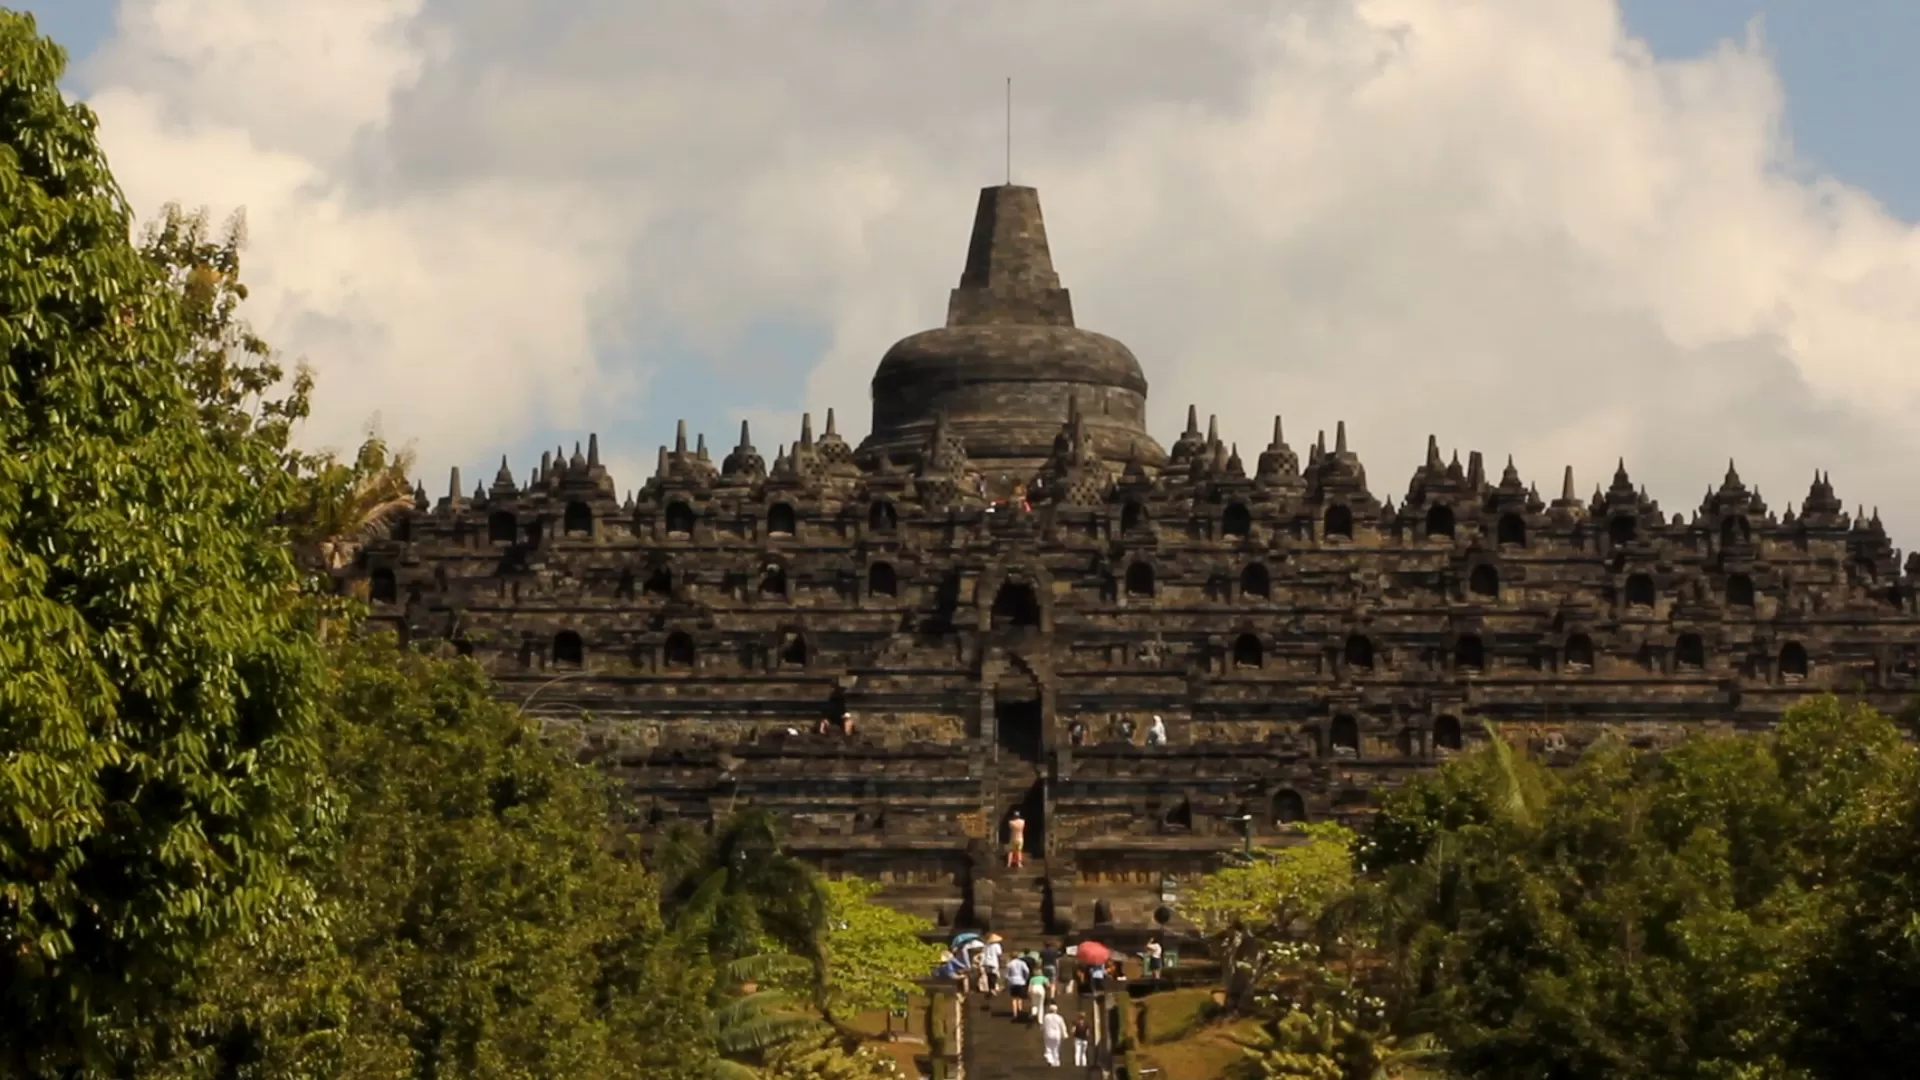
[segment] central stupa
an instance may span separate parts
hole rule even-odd
[[[1144,427],[1147,384],[1138,361],[1126,346],[1112,337],[1075,327],[1069,295],[1054,271],[1036,189],[1009,185],[982,189],[963,275],[951,295],[946,326],[908,336],[889,349],[872,380],[872,428],[858,455],[869,462],[883,453],[899,463],[913,460],[928,447],[937,418],[944,415],[950,433],[963,441],[969,458],[983,471],[1029,476],[1051,456],[1072,402],[1076,404],[1094,453],[1117,469],[1132,459],[1149,468],[1165,463],[1165,453]]]

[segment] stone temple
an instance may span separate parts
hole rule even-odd
[[[1848,514],[1820,473],[1799,505],[1776,514],[1731,468],[1691,514],[1667,514],[1620,470],[1582,499],[1569,469],[1549,500],[1515,472],[1429,450],[1399,503],[1375,493],[1343,427],[1296,452],[1280,430],[1249,461],[1195,421],[1165,448],[1144,427],[1148,381],[1126,345],[1078,326],[1052,263],[1035,190],[1007,185],[983,190],[947,323],[893,345],[873,376],[871,434],[856,448],[837,434],[833,412],[767,457],[748,435],[719,457],[681,430],[636,495],[621,500],[596,448],[546,456],[522,485],[503,464],[490,485],[426,499],[342,574],[405,639],[446,642],[493,672],[503,695],[539,715],[622,782],[638,826],[711,821],[742,805],[768,807],[788,821],[794,847],[832,871],[878,877],[895,903],[942,920],[1020,932],[1107,922],[1139,926],[1189,879],[1247,843],[1275,843],[1296,822],[1364,815],[1376,793],[1483,737],[1486,721],[1545,757],[1570,755],[1606,732],[1649,746],[1691,731],[1760,729],[1807,692],[1832,688],[1892,709],[1920,688],[1919,558],[1903,567],[1876,515]],[[1004,824],[1015,809],[1030,823],[1026,869],[1002,867]]]

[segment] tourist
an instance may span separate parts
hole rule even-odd
[[[1162,966],[1163,946],[1159,938],[1155,937],[1148,942],[1145,952],[1145,977],[1149,979],[1155,979],[1159,978]]]
[[[1006,864],[1008,868],[1024,868],[1024,843],[1026,823],[1020,811],[1016,810],[1012,814],[1008,824],[1009,834],[1009,843]]]
[[[1062,1041],[1068,1033],[1068,1027],[1065,1019],[1060,1014],[1057,1005],[1049,1007],[1042,1025],[1043,1045],[1043,1056],[1047,1065],[1057,1067],[1061,1065],[1060,1053]]]
[[[1088,1055],[1091,1031],[1087,1016],[1083,1012],[1075,1021],[1071,1034],[1073,1046],[1074,1063],[1076,1067],[1085,1067],[1088,1063]]]
[[[977,937],[966,942],[962,947],[969,976],[969,988],[983,993],[987,984],[983,966],[984,943]]]
[[[998,987],[1004,950],[1001,938],[997,935],[990,935],[986,940],[982,953],[982,960],[986,993],[990,996],[998,993]]]
[[[1017,1020],[1022,1018],[1027,995],[1028,981],[1031,969],[1024,957],[1016,956],[1007,964],[1006,975],[1012,1015]]]
[[[1087,729],[1086,725],[1083,721],[1076,719],[1069,726],[1070,745],[1077,747],[1084,745]]]
[[[1106,966],[1101,964],[1090,964],[1085,966],[1089,983],[1089,989],[1093,994],[1098,995],[1104,991],[1107,972]]]
[[[934,972],[934,977],[940,979],[958,979],[963,990],[965,986],[965,968],[950,950],[943,950],[937,967]]]
[[[1147,734],[1147,745],[1152,746],[1161,746],[1166,744],[1168,740],[1168,734],[1163,718],[1155,714]]]
[[[1060,950],[1054,942],[1049,941],[1044,946],[1040,954],[1040,963],[1042,971],[1050,981],[1057,981],[1058,975],[1059,962],[1061,955]]]
[[[1027,998],[1030,1014],[1038,1021],[1046,1004],[1052,982],[1043,972],[1037,971],[1029,976]]]

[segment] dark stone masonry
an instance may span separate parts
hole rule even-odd
[[[1077,327],[1050,258],[1036,192],[1002,186],[982,191],[966,265],[945,326],[910,336],[890,349],[873,379],[873,433],[856,449],[827,422],[765,458],[742,425],[738,444],[717,460],[682,429],[638,494],[620,500],[590,438],[586,452],[547,455],[522,487],[503,464],[490,485],[426,501],[344,572],[368,591],[375,617],[414,641],[445,640],[489,669],[502,689],[620,778],[639,824],[712,820],[743,804],[771,808],[789,821],[794,846],[830,870],[879,877],[901,907],[1012,931],[1089,925],[1104,916],[1141,927],[1167,894],[1247,841],[1270,842],[1295,822],[1357,816],[1376,794],[1480,738],[1486,720],[1545,756],[1571,755],[1607,730],[1649,746],[1691,731],[1761,729],[1807,692],[1828,687],[1896,708],[1920,687],[1919,557],[1904,567],[1876,516],[1849,515],[1819,474],[1801,504],[1776,514],[1731,468],[1691,514],[1667,514],[1619,468],[1605,488],[1579,498],[1570,469],[1549,501],[1515,472],[1443,455],[1434,442],[1400,502],[1374,494],[1343,427],[1296,453],[1280,430],[1251,463],[1195,421],[1166,449],[1144,429],[1147,381],[1123,343]],[[1017,807],[1030,822],[1028,869],[1000,870],[1004,821]],[[1155,716],[1164,717],[1165,745],[1147,738]]]

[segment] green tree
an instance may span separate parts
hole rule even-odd
[[[236,212],[217,233],[206,209],[190,213],[171,203],[144,230],[140,251],[162,276],[165,288],[175,297],[187,336],[176,358],[184,384],[201,409],[203,429],[218,443],[232,449],[259,442],[279,453],[283,467],[309,473],[314,458],[293,447],[295,426],[309,415],[314,376],[304,364],[296,366],[292,380],[269,344],[240,317],[240,308],[250,293],[241,276],[241,257],[246,244],[245,215]]]
[[[1242,1009],[1250,1005],[1254,992],[1287,969],[1318,955],[1318,950],[1294,930],[1307,928],[1335,904],[1350,896],[1358,883],[1352,854],[1355,837],[1350,830],[1335,824],[1308,824],[1304,841],[1287,847],[1259,851],[1251,861],[1219,870],[1199,881],[1184,905],[1187,914],[1207,936],[1224,969],[1228,1000]]]
[[[74,1073],[101,1059],[114,1026],[166,1002],[211,946],[233,931],[308,916],[300,862],[325,840],[328,802],[317,787],[316,705],[322,658],[296,599],[297,577],[280,524],[292,501],[293,479],[263,444],[210,434],[176,363],[190,339],[189,317],[164,279],[130,241],[130,216],[95,139],[92,114],[61,97],[62,50],[37,35],[31,17],[0,11],[0,325],[8,354],[0,378],[0,728],[0,975],[9,989],[0,1011],[0,1067],[13,1075]]]
[[[656,1077],[697,1074],[712,1051],[700,1034],[701,1002],[704,980],[675,954],[663,932],[653,885],[613,824],[609,790],[593,767],[567,760],[540,738],[536,724],[496,698],[481,671],[469,661],[433,659],[395,647],[390,637],[343,642],[335,695],[339,727],[331,736],[333,768],[351,801],[342,850],[325,878],[325,896],[338,906],[333,941],[354,969],[354,1023],[364,1035],[383,1030],[409,1050],[412,1075],[475,1078],[536,1076]],[[645,1016],[648,1028],[623,1023]]]
[[[1303,1008],[1289,1008],[1268,1018],[1257,1031],[1237,1037],[1254,1076],[1264,1080],[1425,1080],[1446,1075],[1438,1069],[1443,1056],[1428,1036],[1414,1036],[1404,1040],[1384,1031],[1380,1018],[1324,1002],[1315,1002]]]
[[[206,209],[191,213],[171,204],[146,228],[141,250],[175,300],[187,332],[177,359],[181,378],[201,410],[203,428],[218,445],[235,449],[247,446],[264,452],[240,455],[243,464],[270,460],[296,478],[296,497],[285,515],[297,560],[308,571],[327,575],[349,564],[366,540],[384,534],[398,514],[414,507],[413,454],[392,449],[372,431],[353,457],[302,451],[292,441],[296,426],[309,415],[315,378],[303,363],[290,374],[271,347],[239,314],[249,292],[241,274],[246,238],[243,215],[237,213],[216,233]]]
[[[585,1076],[705,1080],[715,1059],[707,1002],[713,974],[702,949],[683,948],[661,925],[652,881],[613,822],[604,778],[543,742],[534,723],[497,698],[471,661],[434,658],[396,646],[391,636],[352,635],[336,646],[328,701],[327,768],[345,805],[338,843],[314,872],[324,918],[272,935],[235,936],[220,944],[194,984],[191,1006],[160,1018],[148,1054],[125,1059],[128,1073],[158,1080],[284,1080],[288,1078]]]
[[[1848,709],[1829,697],[1805,704],[1781,734],[1782,780],[1805,804],[1805,817],[1818,837],[1804,856],[1820,913],[1796,944],[1801,960],[1785,978],[1784,997],[1793,1020],[1788,1056],[1818,1076],[1829,1077],[1904,1076],[1920,1056],[1920,756],[1890,722],[1866,709]]]
[[[1885,716],[1826,697],[1800,703],[1766,737],[1697,737],[1665,752],[1640,752],[1604,739],[1567,772],[1549,772],[1509,754],[1475,754],[1388,798],[1359,850],[1383,901],[1376,905],[1390,967],[1396,1029],[1433,1031],[1451,1048],[1450,1062],[1469,1077],[1827,1077],[1886,1074],[1910,1061],[1896,1048],[1919,983],[1911,935],[1914,751]]]
[[[697,913],[709,953],[718,965],[776,950],[824,964],[823,948],[827,919],[826,898],[812,869],[783,849],[779,824],[766,811],[748,808],[723,821],[707,836],[683,824],[668,829],[654,855],[665,917],[678,923]]]
[[[927,976],[937,962],[942,949],[923,940],[921,934],[934,928],[929,920],[904,913],[872,900],[880,885],[860,878],[843,878],[821,882],[826,901],[825,984],[821,1002],[828,1019],[843,1021],[862,1011],[893,1009],[904,998],[920,991],[916,981]]]

